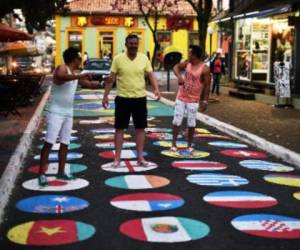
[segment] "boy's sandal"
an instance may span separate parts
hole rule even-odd
[[[111,167],[115,168],[119,168],[121,165],[120,166],[120,161],[115,161],[111,163]]]
[[[151,163],[147,161],[144,160],[139,162],[138,161],[137,165],[143,167],[150,167]]]
[[[39,186],[42,186],[43,187],[48,185],[47,177],[43,174],[39,176],[38,179]]]
[[[178,152],[178,148],[176,147],[172,147],[169,149],[173,152]]]
[[[188,147],[187,150],[189,153],[193,153],[194,149],[193,147]]]

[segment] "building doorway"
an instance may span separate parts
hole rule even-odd
[[[99,31],[98,46],[98,52],[99,58],[103,59],[112,59],[112,58],[115,53],[115,32],[113,31],[109,31],[105,30],[107,31]]]

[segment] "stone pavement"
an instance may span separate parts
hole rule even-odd
[[[215,250],[242,249],[277,250],[281,249],[298,250],[300,235],[300,218],[298,210],[300,197],[300,170],[250,146],[235,140],[209,127],[198,124],[194,152],[190,155],[186,150],[184,130],[178,143],[184,148],[177,153],[168,151],[173,108],[151,100],[148,101],[149,115],[149,126],[144,156],[153,164],[147,167],[135,166],[134,131],[131,127],[127,133],[127,142],[123,154],[124,161],[122,167],[115,169],[109,166],[114,154],[112,141],[113,135],[113,101],[109,110],[103,110],[99,103],[102,92],[80,90],[76,96],[73,139],[68,156],[68,170],[76,175],[76,179],[72,181],[65,181],[49,177],[50,186],[43,188],[37,186],[37,167],[44,128],[43,123],[37,133],[26,161],[24,171],[18,180],[0,228],[0,249],[9,250],[19,249],[110,250],[194,249]],[[50,177],[57,172],[57,154],[54,149],[48,171]]]

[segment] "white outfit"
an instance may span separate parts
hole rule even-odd
[[[70,143],[71,133],[73,125],[73,117],[64,116],[57,114],[49,112],[47,115],[47,131],[45,139],[45,141],[51,144],[55,144],[57,142],[57,138],[60,143],[67,145],[71,144]]]
[[[60,85],[53,84],[52,86],[48,107],[45,109],[48,111],[47,118],[47,131],[45,141],[51,144],[55,144],[58,138],[59,142],[68,145],[70,142],[71,133],[73,124],[73,111],[74,97],[78,84],[78,80],[72,80]],[[67,67],[68,74],[72,74],[71,70]]]
[[[187,115],[187,126],[190,128],[195,128],[196,126],[196,117],[199,106],[199,104],[197,103],[190,103],[184,102],[178,99],[177,99],[175,103],[175,108],[174,112],[173,125],[178,127],[181,126],[184,116]]]

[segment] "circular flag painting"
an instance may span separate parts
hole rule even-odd
[[[197,134],[197,132],[194,136],[194,138],[205,139],[229,139],[227,140],[231,139],[230,137],[225,135],[211,134]]]
[[[94,120],[81,120],[80,119],[79,124],[84,125],[88,125],[99,124],[103,124],[108,123],[108,122],[107,118],[108,120],[107,116],[106,118],[101,118]],[[113,120],[114,122],[114,117]]]
[[[209,156],[210,154],[211,153],[195,150],[194,150],[191,152],[187,151],[189,150],[181,149],[176,150],[178,151],[166,150],[162,151],[161,154],[165,156],[176,158],[188,159],[192,159],[205,158]]]
[[[23,245],[36,246],[55,246],[68,244],[86,240],[90,238],[94,235],[96,231],[93,226],[79,221],[69,220],[41,220],[39,221],[33,221],[27,222],[23,224],[18,225],[10,229],[7,234],[8,239],[13,242],[19,244]]]
[[[150,133],[146,134],[146,137],[151,139],[164,140],[172,140],[173,136],[171,133]],[[178,135],[179,140],[180,138],[184,138],[183,137],[182,135]]]
[[[24,212],[44,214],[60,214],[78,211],[86,208],[90,205],[86,200],[71,196],[59,195],[41,195],[39,196],[35,196],[24,199],[18,202],[16,206],[18,209]]]
[[[189,175],[187,178],[188,181],[195,184],[203,186],[211,186],[230,187],[235,187],[248,184],[249,182],[248,180],[239,176],[232,175],[218,174],[195,174],[193,175]]]
[[[269,174],[271,175],[266,175],[264,178],[264,180],[271,183],[283,185],[295,187],[300,187],[300,175],[279,174],[278,174]]]
[[[101,166],[102,169],[106,171],[115,172],[123,172],[127,173],[138,172],[143,172],[148,171],[154,169],[158,167],[158,165],[152,162],[148,162],[148,165],[146,166],[141,166],[137,164],[137,161],[121,161],[120,164],[120,166],[116,167],[112,166],[112,163],[108,163]]]
[[[96,146],[97,148],[104,149],[115,149],[115,143],[113,142],[105,142],[101,143],[97,143]],[[136,143],[134,142],[123,142],[122,148],[125,149],[132,148],[136,147]]]
[[[75,152],[70,152],[68,153],[67,154],[67,159],[68,161],[71,160],[81,159],[83,156],[83,154]],[[50,161],[58,161],[59,159],[58,153],[56,152],[54,153],[50,153],[48,159]],[[40,160],[40,155],[37,155],[35,156],[34,157],[35,160]]]
[[[181,197],[169,194],[159,193],[137,193],[133,194],[118,196],[111,200],[111,205],[118,208],[126,210],[137,211],[149,212],[171,210],[183,206],[184,201]]]
[[[227,167],[227,165],[222,163],[216,162],[207,161],[195,160],[187,160],[185,161],[176,161],[172,162],[172,167],[179,169],[185,170],[198,171],[212,171],[225,170]]]
[[[110,141],[114,140],[114,138],[115,134],[100,134],[102,135],[98,135],[94,136],[95,139],[105,141]],[[129,134],[124,134],[124,137],[122,138],[127,139],[131,138],[131,135]]]
[[[100,134],[104,134],[103,133],[105,134],[107,133],[111,134],[115,133],[115,128],[97,128],[99,129],[94,129],[90,131],[93,133]]]
[[[195,131],[195,133],[202,134],[210,134],[212,133],[208,130],[203,128],[196,128]]]
[[[296,218],[270,214],[252,214],[250,215],[246,215],[240,216],[231,221],[233,227],[242,232],[248,234],[256,236],[278,239],[300,239],[300,219]]]
[[[225,151],[221,151],[221,154],[228,156],[239,158],[252,158],[263,159],[269,157],[266,154],[261,152],[249,150],[223,150]]]
[[[172,141],[156,141],[158,142],[154,142],[153,145],[162,147],[167,148],[171,148],[172,146]],[[188,146],[187,142],[183,141],[178,141],[176,142],[177,148],[181,149],[189,147]],[[193,145],[194,147],[194,144]]]
[[[168,243],[185,242],[194,240],[198,240],[208,235],[210,230],[208,226],[204,223],[196,220],[180,217],[171,217],[158,217],[148,218],[134,219],[126,222],[121,225],[120,228],[121,233],[133,239],[143,241],[149,242]]]
[[[110,178],[105,181],[105,184],[109,186],[124,189],[152,189],[162,187],[167,185],[171,182],[168,179],[163,177],[150,175],[124,175],[126,176],[122,176]]]
[[[157,128],[147,128],[144,130],[148,133],[172,133],[172,129],[170,128],[159,128],[155,127]]]
[[[68,174],[74,174],[82,172],[86,170],[88,166],[80,164],[66,163],[65,166],[65,172]],[[45,174],[48,175],[56,175],[58,172],[58,163],[50,163],[46,165]],[[37,174],[39,173],[40,167],[39,165],[36,165],[31,167],[27,170],[30,172]]]
[[[244,144],[231,142],[223,141],[216,141],[214,142],[209,142],[208,144],[212,146],[223,148],[231,148],[235,149],[242,148],[248,148],[248,145]]]
[[[243,191],[222,191],[220,192],[216,192],[210,193],[205,196],[204,196],[203,200],[209,203],[210,204],[222,207],[241,208],[253,209],[260,208],[270,207],[274,206],[278,203],[276,199],[270,196],[265,195],[260,193],[249,192]]]
[[[121,159],[133,159],[137,158],[137,151],[135,150],[122,150],[121,155]],[[107,151],[99,153],[99,156],[106,159],[114,159],[115,157],[115,151]],[[145,152],[143,152],[143,156],[147,156],[147,153]]]
[[[94,103],[92,102],[90,103],[76,104],[74,108],[74,109],[85,110],[97,110],[103,108],[102,104],[100,103]],[[109,109],[110,109],[114,108],[114,104],[113,103],[109,103]]]
[[[250,169],[262,170],[266,171],[277,172],[289,172],[294,171],[294,168],[284,164],[271,162],[259,160],[244,160],[246,161],[241,161],[239,164],[243,167]]]
[[[26,181],[21,185],[25,188],[25,189],[37,191],[67,191],[81,189],[86,187],[90,184],[87,180],[79,178],[77,178],[73,180],[63,180],[52,176],[48,176],[50,177],[47,177],[48,185],[46,186],[40,186],[37,178]]]
[[[81,146],[81,144],[78,144],[72,143],[68,145],[68,149],[70,150],[74,150],[80,148]],[[52,150],[54,151],[58,151],[60,148],[60,143],[56,143],[52,146]],[[38,148],[41,149],[43,148],[43,145],[39,145]]]
[[[295,192],[293,195],[294,198],[300,201],[300,192]]]

